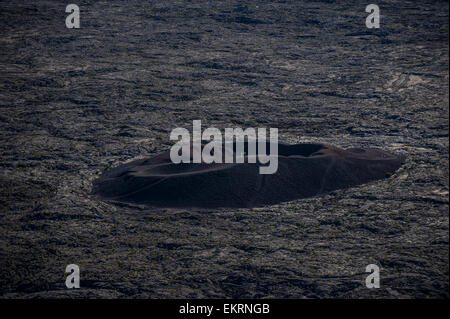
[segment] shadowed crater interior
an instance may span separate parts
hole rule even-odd
[[[350,187],[371,181],[384,178],[395,172],[403,163],[405,157],[374,149],[344,149],[324,144],[314,144],[278,145],[278,170],[273,174],[260,174],[259,167],[264,164],[248,162],[247,152],[249,143],[245,142],[244,163],[187,163],[173,164],[170,158],[170,150],[147,159],[136,160],[104,172],[102,176],[94,182],[93,193],[106,200],[164,207],[253,207],[268,205],[316,195],[338,189]],[[267,154],[270,149],[270,145],[266,145]],[[237,150],[234,144],[233,151]],[[222,153],[225,154],[225,145]]]

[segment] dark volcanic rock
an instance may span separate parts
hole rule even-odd
[[[66,29],[66,1],[33,1],[17,0],[0,3],[0,297],[127,298],[230,298],[304,298],[440,298],[449,296],[449,155],[448,126],[449,102],[448,1],[377,1],[381,12],[380,30],[365,28],[367,1],[207,1],[80,0],[81,29]],[[260,208],[192,209],[153,208],[127,203],[109,204],[92,195],[92,183],[106,170],[134,160],[150,157],[171,147],[169,134],[174,127],[190,127],[193,120],[201,120],[205,127],[278,127],[281,144],[324,143],[343,147],[375,148],[406,155],[405,165],[387,178],[317,196]],[[81,290],[65,289],[66,265],[74,263],[81,267]],[[381,288],[365,288],[366,265],[380,265]]]

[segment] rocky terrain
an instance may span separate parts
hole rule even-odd
[[[65,3],[58,1],[20,1],[0,2],[0,298],[449,298],[449,160],[448,120],[449,108],[448,1],[380,1],[381,24],[379,29],[366,29],[365,1],[130,1],[79,1],[81,29],[68,29],[65,25]],[[407,156],[404,166],[387,179],[317,197],[252,209],[162,209],[107,203],[92,196],[92,183],[105,169],[167,150],[173,143],[168,136],[175,127],[190,128],[195,119],[201,119],[204,127],[278,127],[281,143],[319,142],[345,147],[375,147]],[[81,269],[81,290],[65,288],[65,266],[76,263]],[[381,288],[368,290],[365,285],[367,264],[380,266]]]

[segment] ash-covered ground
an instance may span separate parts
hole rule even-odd
[[[381,13],[381,29],[366,29],[365,1],[164,1],[80,1],[81,29],[68,29],[65,25],[67,3],[60,1],[16,1],[0,3],[0,219],[0,298],[230,298],[449,298],[449,195],[448,118],[449,108],[448,1],[378,1]],[[254,209],[151,209],[141,206],[116,206],[91,196],[92,182],[105,170],[130,160],[166,151],[173,143],[168,136],[175,127],[190,128],[193,120],[200,119],[204,127],[278,127],[281,143],[320,142],[345,147],[374,147],[406,155],[407,161],[397,173],[386,179],[317,197]],[[81,270],[81,289],[68,290],[65,285],[67,264],[78,264]],[[381,288],[368,290],[365,285],[367,264],[380,265]]]

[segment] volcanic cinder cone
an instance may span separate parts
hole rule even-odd
[[[260,163],[198,163],[188,163],[174,164],[171,160],[169,151],[147,159],[137,160],[107,171],[94,183],[94,193],[107,200],[163,207],[251,207],[268,205],[312,196],[338,189],[346,188],[384,178],[395,172],[403,163],[405,157],[374,149],[341,149],[334,146],[322,144],[305,144],[289,145],[279,144],[278,169],[275,174],[265,175],[259,173]]]

